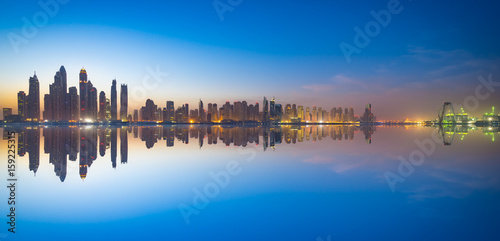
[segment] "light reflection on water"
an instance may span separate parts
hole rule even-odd
[[[500,208],[495,207],[500,199],[500,165],[496,163],[500,152],[494,139],[499,129],[445,127],[435,131],[431,128],[417,127],[331,126],[233,127],[184,126],[76,127],[40,127],[2,128],[3,133],[14,129],[17,135],[19,191],[18,221],[19,231],[12,240],[31,240],[35,237],[62,239],[71,235],[71,240],[98,239],[161,239],[184,240],[208,239],[225,240],[313,240],[317,237],[331,235],[332,240],[357,239],[441,239],[451,237],[458,239],[496,238],[493,227],[499,224]],[[398,173],[399,157],[408,158],[411,152],[419,148],[414,141],[429,139],[433,132],[439,135],[440,141],[433,152],[392,192],[384,177],[385,172]],[[208,206],[197,209],[187,225],[179,207],[180,203],[192,206],[196,191],[215,181],[210,173],[218,173],[225,170],[231,161],[237,162],[239,173],[231,176],[227,184],[212,198],[208,198]],[[76,227],[85,227],[94,231],[90,234]],[[7,141],[1,142],[0,150],[6,150]],[[0,164],[6,166],[5,157]],[[365,232],[357,232],[361,227]]]

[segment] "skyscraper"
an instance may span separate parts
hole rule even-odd
[[[303,121],[305,120],[304,107],[300,105],[298,106],[298,110],[297,117],[299,118]]]
[[[99,111],[98,120],[101,121],[105,121],[106,119],[106,99],[105,92],[103,91],[101,91],[99,95]]]
[[[126,121],[127,120],[128,106],[128,92],[127,85],[123,84],[121,85],[120,102],[120,118],[122,121]]]
[[[18,114],[23,122],[24,121],[26,120],[26,109],[27,105],[26,100],[26,95],[24,91],[20,91],[19,93],[18,91]]]
[[[205,120],[204,114],[205,115],[204,111],[205,113],[204,108],[203,102],[200,98],[199,103],[199,107],[198,111],[199,111],[198,115],[199,119],[199,122],[204,122]]]
[[[91,81],[88,81],[89,89],[89,117],[92,122],[94,122],[97,120],[98,108],[98,98],[97,89],[92,85]]]
[[[67,74],[65,69],[64,66],[61,66],[59,72],[58,71],[60,79],[60,84],[62,91],[63,94],[67,94],[68,89],[67,88]]]
[[[163,121],[169,121],[171,122],[175,120],[175,115],[174,102],[172,101],[167,101],[166,103],[167,115],[167,119]]]
[[[276,115],[275,99],[274,96],[273,98],[270,102],[270,119],[273,123],[274,122]]]
[[[155,105],[153,100],[147,98],[145,106],[141,108],[140,113],[140,121],[157,121],[157,115],[156,117],[157,111],[157,105]]]
[[[371,108],[372,108],[371,104],[367,104],[365,108],[365,111],[362,118],[361,119],[362,122],[374,122],[376,120],[375,117],[372,112]]]
[[[80,95],[80,119],[82,120],[86,120],[90,118],[90,112],[89,93],[89,89],[86,69],[82,68],[79,75]]]
[[[79,119],[79,112],[80,114],[79,108],[79,104],[77,88],[75,87],[70,87],[69,90],[69,100],[70,112],[70,116],[69,120],[74,121],[78,121]]]
[[[44,100],[44,119],[51,121],[69,121],[69,115],[67,112],[69,101],[69,96],[67,96],[67,80],[66,71],[62,65],[60,70],[56,72],[54,77],[54,81],[49,87],[49,94],[45,95]]]
[[[28,121],[35,121],[35,122],[40,120],[40,107],[39,82],[35,72],[34,77],[30,77],[29,82],[29,93],[27,99],[27,104],[28,102],[27,109],[27,114],[26,116]]]
[[[116,80],[115,78],[112,82],[111,93],[111,120],[117,120],[117,91]]]
[[[106,115],[106,120],[111,120],[111,103],[109,98],[106,98],[106,104],[104,105],[106,105],[105,109],[106,107],[106,112],[105,117]]]
[[[312,120],[310,121],[315,122],[319,121],[318,120],[318,116],[317,107],[315,106],[313,106],[312,115]]]
[[[133,121],[134,122],[138,122],[139,120],[139,114],[138,110],[134,110]]]
[[[262,122],[268,122],[269,120],[269,109],[268,102],[266,98],[267,97],[264,97],[263,104],[263,117]]]

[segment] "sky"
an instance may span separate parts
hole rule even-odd
[[[16,93],[21,90],[28,91],[28,81],[35,71],[39,79],[42,99],[60,66],[64,65],[68,74],[68,86],[77,86],[79,70],[84,66],[94,87],[110,96],[111,82],[116,77],[118,84],[128,84],[130,111],[141,107],[149,97],[160,107],[165,107],[167,100],[173,100],[176,106],[186,103],[196,107],[200,98],[207,104],[246,100],[250,103],[262,102],[263,96],[275,97],[278,103],[322,107],[329,110],[333,107],[354,107],[356,114],[361,115],[366,104],[371,102],[374,114],[381,120],[402,119],[434,119],[444,101],[452,101],[456,107],[463,105],[470,114],[481,115],[500,102],[499,86],[481,87],[480,76],[498,82],[500,58],[500,16],[496,13],[499,4],[494,1],[428,1],[424,0],[378,1],[263,1],[259,0],[151,1],[80,1],[76,0],[1,1],[0,8],[0,108],[10,107],[16,109]]]

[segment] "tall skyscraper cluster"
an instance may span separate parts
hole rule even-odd
[[[67,73],[63,65],[54,75],[54,82],[49,85],[49,93],[44,95],[44,103],[43,120],[54,122],[122,122],[126,121],[141,122],[163,122],[170,123],[175,122],[179,123],[242,122],[281,123],[320,122],[351,123],[359,121],[364,122],[374,122],[375,118],[371,112],[371,104],[366,105],[365,112],[361,118],[355,116],[353,108],[334,107],[329,111],[320,107],[313,106],[312,108],[294,104],[280,105],[274,97],[270,101],[264,96],[262,111],[258,102],[251,105],[244,100],[231,103],[228,101],[219,107],[216,103],[208,103],[205,108],[204,103],[200,98],[197,109],[190,109],[187,103],[175,108],[173,101],[167,101],[163,108],[155,104],[153,100],[147,99],[145,105],[138,110],[133,110],[133,115],[129,113],[128,102],[128,86],[123,84],[120,87],[120,95],[118,96],[118,87],[116,79],[112,80],[110,98],[108,98],[103,90],[99,93],[88,78],[87,72],[83,67],[79,74],[79,87],[67,87]],[[18,92],[18,116],[9,115],[11,120],[30,121],[40,121],[40,107],[39,82],[36,73],[29,81],[29,90],[28,95],[23,91]]]
[[[28,95],[25,94],[25,92],[21,91],[18,94],[18,114],[21,118],[22,121],[39,121],[41,117],[40,114],[40,96],[39,83],[36,72],[33,77],[30,77],[29,82],[29,88]]]
[[[174,109],[174,101],[167,101],[166,105],[163,109],[154,104],[152,100],[148,99],[145,106],[140,109],[134,111],[134,121],[174,122],[181,123],[197,123],[220,122],[245,122],[280,123],[319,122],[352,123],[361,120],[354,115],[354,110],[351,106],[350,108],[335,107],[328,111],[320,107],[313,106],[313,109],[301,105],[291,104],[286,104],[285,107],[277,103],[275,98],[269,101],[264,96],[262,112],[258,103],[248,105],[247,101],[236,101],[232,103],[228,101],[218,109],[217,103],[208,103],[206,110],[202,100],[200,99],[197,109],[190,110],[188,103]]]
[[[65,67],[61,66],[54,76],[54,82],[49,85],[49,93],[44,95],[44,105],[43,118],[45,121],[58,122],[79,122],[114,121],[119,120],[125,121],[129,118],[128,113],[128,91],[126,85],[121,85],[120,101],[120,118],[118,119],[117,112],[117,103],[116,80],[112,80],[111,101],[107,99],[104,90],[99,93],[88,78],[86,69],[82,68],[79,74],[79,88],[75,87],[67,87],[67,73]],[[30,77],[28,95],[23,91],[18,92],[18,115],[21,121],[32,121],[36,122],[41,120],[40,110],[39,82],[35,72],[34,77]]]

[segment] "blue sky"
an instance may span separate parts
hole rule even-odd
[[[128,84],[130,91],[145,89],[142,81],[150,75],[148,69],[159,69],[169,75],[147,90],[147,96],[163,107],[166,100],[195,105],[200,97],[205,103],[244,100],[261,103],[263,96],[276,96],[278,102],[320,106],[329,109],[335,106],[354,107],[358,115],[366,103],[371,103],[378,119],[432,118],[444,100],[462,104],[467,96],[473,95],[480,75],[493,75],[493,79],[498,81],[500,48],[498,3],[491,1],[472,2],[466,1],[399,1],[399,13],[391,15],[391,21],[371,38],[368,45],[352,56],[349,64],[339,46],[343,42],[354,46],[355,26],[364,30],[366,25],[375,20],[370,12],[387,11],[389,1],[244,1],[233,7],[225,0],[219,2],[233,9],[225,12],[222,21],[212,1],[126,1],[117,2],[69,0],[50,16],[40,5],[33,1],[0,1],[0,71],[0,107],[14,107],[16,91],[28,89],[28,80],[35,70],[41,82],[42,94],[46,93],[56,71],[64,64],[68,73],[68,86],[76,86],[79,71],[84,66],[97,89],[110,93],[111,79],[116,78],[119,84]],[[15,50],[9,38],[13,34],[23,37],[24,17],[30,21],[45,13],[48,17],[47,24],[41,24],[34,35],[29,37]],[[496,90],[473,111],[484,112],[498,102],[500,95]],[[131,107],[136,108],[145,102],[142,95],[136,95]]]

